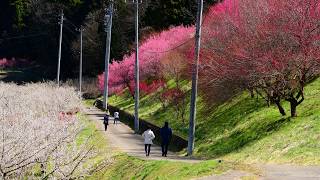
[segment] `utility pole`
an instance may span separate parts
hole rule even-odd
[[[57,84],[59,88],[60,82],[60,70],[61,56],[62,40],[63,27],[64,15],[63,10],[61,10],[60,20],[59,25],[60,23],[60,31],[59,46],[58,61],[57,79]]]
[[[106,109],[107,109],[108,101],[108,85],[109,67],[110,55],[111,37],[112,28],[113,10],[113,1],[114,0],[110,1],[109,7],[110,8],[106,9],[105,20],[105,32],[107,33],[106,40],[106,45],[105,64],[105,68],[104,85],[104,91],[103,108]]]
[[[134,121],[134,125],[135,133],[138,133],[139,131],[139,80],[140,82],[139,77],[139,3],[142,3],[142,0],[132,0],[132,2],[135,6],[135,44],[136,48],[135,57],[135,96],[135,113],[134,117],[135,117]],[[126,0],[124,1],[127,2]]]
[[[79,94],[81,98],[82,96],[82,69],[83,69],[82,67],[83,63],[82,65],[83,51],[83,30],[84,30],[82,26],[81,26],[79,30],[80,30],[80,65],[79,69],[80,67],[79,72]]]
[[[198,0],[197,21],[196,27],[195,48],[195,62],[193,66],[192,75],[192,92],[191,96],[190,113],[189,132],[188,147],[187,151],[189,156],[191,156],[193,152],[194,147],[195,131],[196,108],[197,91],[198,79],[198,75],[199,57],[200,53],[201,35],[201,25],[202,21],[203,5],[203,0]]]
[[[135,34],[136,32],[135,39],[136,46],[135,63],[135,123],[134,121],[135,129],[135,133],[138,133],[139,131],[139,0],[134,0],[135,2]]]

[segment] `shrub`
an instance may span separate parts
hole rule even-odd
[[[86,99],[95,99],[101,96],[101,92],[97,86],[98,82],[99,81],[95,78],[83,78],[82,87],[82,97]],[[70,79],[65,82],[65,85],[74,87],[75,89],[79,90],[79,80],[77,79]]]

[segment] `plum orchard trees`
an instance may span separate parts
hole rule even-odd
[[[77,141],[79,133],[83,130],[83,126],[72,113],[68,113],[64,118],[59,118],[59,112],[74,111],[81,107],[81,102],[72,88],[55,88],[53,84],[30,84],[23,86],[18,86],[14,84],[8,84],[0,83],[0,179],[22,179],[26,178],[35,179],[69,179],[82,178],[88,176],[101,166],[88,160],[95,157],[97,152],[93,145],[89,143],[89,139],[83,137],[83,144]],[[105,159],[101,163],[105,164]]]
[[[172,103],[173,107],[175,111],[176,117],[177,119],[181,119],[183,123],[185,123],[187,110],[187,106],[186,93],[179,88],[174,88],[170,89],[166,89],[161,95],[160,97],[162,100],[160,101],[164,104],[165,103]]]
[[[140,47],[140,54],[139,58],[140,62],[140,79],[141,81],[139,85],[140,90],[146,94],[157,93],[157,100],[159,100],[164,108],[170,103],[172,103],[177,115],[177,119],[181,118],[184,122],[185,118],[187,104],[185,92],[182,91],[180,83],[183,79],[184,72],[187,68],[187,62],[184,54],[179,51],[171,51],[172,49],[176,50],[193,39],[194,27],[189,27],[177,26],[179,27],[174,27],[160,33],[152,36],[145,40]],[[121,62],[113,62],[110,67],[109,83],[110,93],[118,92],[128,88],[130,93],[134,98],[134,73],[135,53],[124,57]],[[176,87],[173,89],[168,89],[165,80],[170,80],[173,79]],[[103,74],[98,76],[100,90],[103,90],[104,78]]]
[[[182,88],[181,82],[185,79],[187,79],[186,71],[187,73],[188,71],[188,64],[187,57],[182,53],[185,51],[185,47],[183,47],[167,54],[161,61],[161,70],[164,77],[168,80],[173,80],[175,84],[175,88],[171,89],[164,89],[164,92],[161,93],[159,97],[160,102],[161,102],[163,107],[165,107],[168,102],[172,104],[175,110],[176,117],[177,119],[181,119],[183,123],[185,123],[187,108],[188,101],[187,100],[187,94]]]
[[[192,27],[188,27],[178,26],[154,35],[145,40],[140,47],[140,53],[139,57],[140,65],[140,81],[149,83],[152,82],[157,82],[161,83],[161,81],[154,81],[157,80],[162,79],[161,65],[160,61],[162,60],[166,53],[166,51],[170,49],[180,45],[193,36],[194,28]],[[121,62],[114,62],[110,65],[109,76],[109,88],[116,90],[122,90],[128,88],[130,92],[134,95],[134,74],[135,52],[130,55],[125,56]],[[103,89],[104,76],[99,75],[99,84],[100,90],[104,90]]]
[[[254,90],[268,101],[277,105],[281,114],[285,115],[285,112],[280,103],[281,99],[290,102],[291,108],[291,117],[297,116],[296,107],[304,101],[304,86],[311,80],[315,78],[319,75],[320,41],[320,0],[288,0],[284,1],[272,0],[226,0],[221,3],[211,8],[204,26],[203,42],[201,80],[202,88],[209,88],[214,90],[226,84],[234,83],[232,86]]]
[[[187,70],[188,65],[188,61],[185,60],[187,59],[182,53],[178,51],[174,51],[166,55],[161,61],[161,70],[164,77],[169,80],[173,79],[177,88],[181,88],[181,86],[180,84],[183,79],[185,79],[185,73]]]

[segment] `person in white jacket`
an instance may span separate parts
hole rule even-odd
[[[119,112],[114,112],[114,124],[117,124],[119,121]]]
[[[151,145],[153,144],[152,140],[156,137],[155,136],[153,132],[149,126],[148,126],[146,131],[143,131],[145,132],[141,135],[144,137],[145,150],[146,156],[149,156],[150,154],[151,149]]]

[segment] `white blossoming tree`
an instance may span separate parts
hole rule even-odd
[[[97,155],[97,150],[90,142],[91,136],[86,138],[80,143],[77,140],[79,134],[83,130],[84,126],[73,113],[81,108],[81,102],[73,89],[69,87],[57,87],[51,83],[29,84],[22,86],[11,84],[0,83],[0,179],[19,179],[23,177],[28,177],[34,179],[46,179],[50,178],[57,179],[71,179],[84,177],[89,175],[99,168],[101,164],[106,164],[105,159],[99,163],[89,160]],[[59,117],[60,112],[69,112],[64,118]]]

